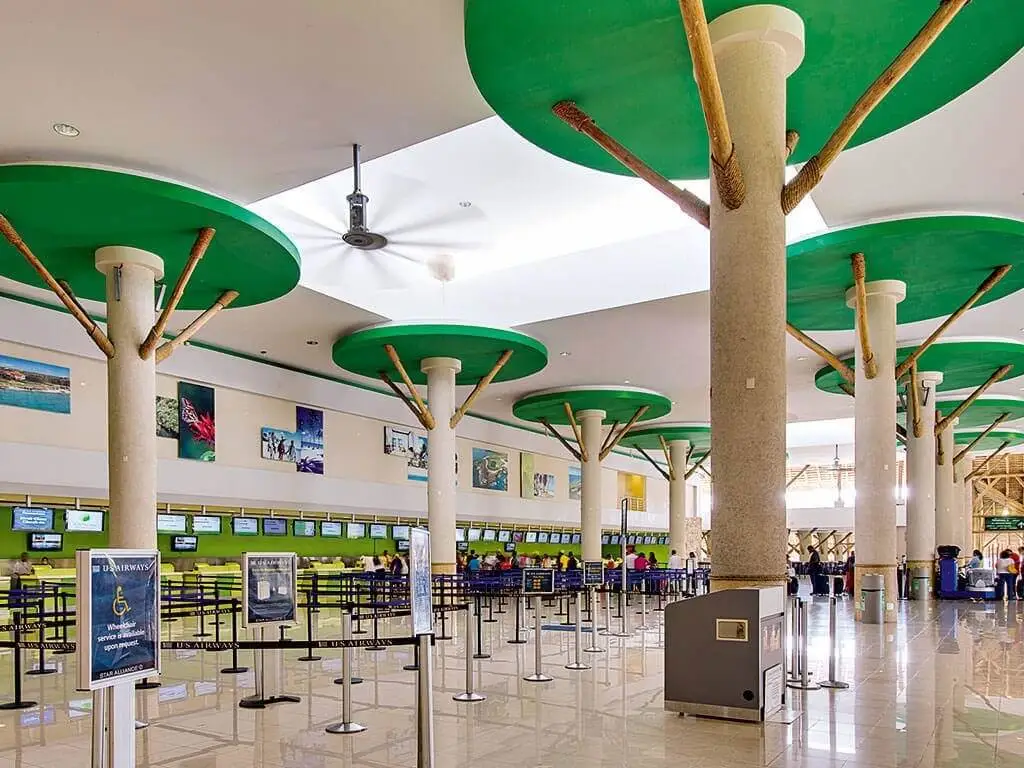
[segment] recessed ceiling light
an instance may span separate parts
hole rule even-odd
[[[626,384],[630,384],[630,380],[626,379],[628,380],[624,380],[625,385]]]
[[[560,358],[561,357],[567,357],[571,356],[572,353],[568,351],[563,351],[559,353]]]
[[[805,355],[800,355],[802,356],[798,356],[797,359],[799,361],[805,361],[809,358]]]
[[[267,355],[269,351],[265,350],[260,350],[259,354],[262,355]]]
[[[463,208],[468,208],[472,206],[472,202],[470,201],[459,201],[459,206]]]
[[[80,135],[79,129],[73,125],[66,123],[56,123],[51,127],[58,135],[66,137],[76,137]]]
[[[501,397],[497,397],[496,400],[498,401],[502,401],[502,398]]]
[[[320,341],[311,339],[306,341],[306,344],[310,346],[315,346],[319,344],[319,342]]]

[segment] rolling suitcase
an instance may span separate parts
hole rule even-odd
[[[843,594],[844,590],[844,578],[841,576],[837,576],[833,578],[833,594],[838,595]]]

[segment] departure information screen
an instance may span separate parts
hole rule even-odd
[[[555,572],[553,569],[535,568],[525,568],[523,571],[523,594],[527,595],[550,594],[554,593],[555,583]]]

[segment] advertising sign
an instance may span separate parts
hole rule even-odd
[[[602,561],[584,561],[583,566],[583,586],[602,586],[604,579],[604,565]]]
[[[524,595],[531,595],[552,594],[555,589],[555,573],[554,569],[537,568],[523,568],[523,585],[522,590]]]
[[[426,529],[413,528],[410,530],[409,567],[410,602],[414,635],[432,634],[433,630],[433,616],[431,582],[430,535]]]
[[[297,556],[293,553],[244,553],[243,558],[243,590],[242,599],[243,625],[247,627],[270,623],[279,624],[295,623],[297,619]]]
[[[80,689],[95,690],[157,674],[160,669],[160,613],[159,609],[160,557],[158,551],[110,549],[106,550],[81,550],[76,553],[77,582],[79,591],[77,617],[77,648]]]

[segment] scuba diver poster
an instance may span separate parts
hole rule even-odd
[[[158,551],[140,550],[80,550],[76,555],[77,577],[80,591],[77,619],[79,685],[81,689],[95,690],[157,674],[160,669],[160,618],[159,605],[160,557]]]

